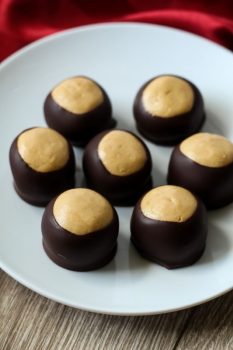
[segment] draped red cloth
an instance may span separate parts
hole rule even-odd
[[[130,21],[151,23],[164,25],[178,28],[186,30],[210,39],[232,50],[233,50],[233,4],[232,0],[189,0],[105,0],[0,0],[0,60],[27,44],[46,35],[62,30],[87,24],[96,23],[118,21]]]

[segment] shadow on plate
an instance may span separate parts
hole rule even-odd
[[[216,222],[225,222],[232,218],[233,207],[233,203],[230,204],[222,208],[210,211],[209,210],[208,217],[209,217],[209,221]]]
[[[155,164],[152,171],[153,187],[157,187],[159,186],[166,185],[167,183],[167,174],[161,171],[161,170],[157,164]]]
[[[228,135],[227,123],[225,119],[215,113],[215,112],[211,110],[207,110],[206,113],[206,119],[203,126],[201,130],[201,132],[208,132],[218,134],[225,136]]]
[[[136,132],[136,128],[135,126],[133,117],[132,116],[132,121],[130,117],[124,118],[124,116],[115,116],[114,114],[114,118],[118,121],[117,122],[116,128],[118,129],[122,129],[134,132]]]
[[[139,255],[131,242],[129,238],[128,238],[123,235],[119,234],[118,243],[118,247],[117,252],[115,256],[112,261],[107,264],[106,266],[101,269],[100,268],[101,273],[107,273],[117,271],[129,273],[130,272],[139,271],[147,269],[151,265],[148,261],[144,259]]]
[[[230,249],[231,251],[229,238],[227,235],[222,229],[215,225],[211,223],[210,222],[209,227],[207,241],[206,245],[206,249],[202,257],[199,261],[199,264],[206,264],[220,260],[229,253]]]

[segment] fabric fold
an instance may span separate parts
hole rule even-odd
[[[0,5],[0,61],[12,53],[27,44],[40,38],[58,31],[87,24],[120,21],[141,22],[164,25],[185,30],[199,35],[221,44],[231,50],[233,50],[233,11],[231,1],[227,0],[221,2],[213,0],[210,6],[210,2],[206,0],[199,0],[187,2],[183,0],[169,0],[159,1],[145,0],[142,2],[138,0],[121,0],[110,2],[106,0],[89,1],[79,0],[33,0],[1,0]]]

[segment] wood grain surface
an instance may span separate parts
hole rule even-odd
[[[19,284],[0,270],[0,350],[39,350],[102,349],[122,349],[126,350],[133,349],[164,349],[195,350],[208,349],[224,350],[233,349],[233,292],[201,306],[178,312],[161,315],[134,317],[125,317],[104,315],[87,312],[68,307],[49,300],[33,292]]]

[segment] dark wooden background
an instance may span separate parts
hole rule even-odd
[[[182,311],[161,315],[133,317],[123,317],[97,314],[83,311],[62,305],[47,299],[33,292],[19,284],[0,270],[0,350],[38,350],[59,350],[76,349],[80,350],[95,349],[122,349],[126,350],[133,349],[142,350],[161,349],[198,350],[207,349],[226,350],[233,349],[233,291],[208,303]]]

